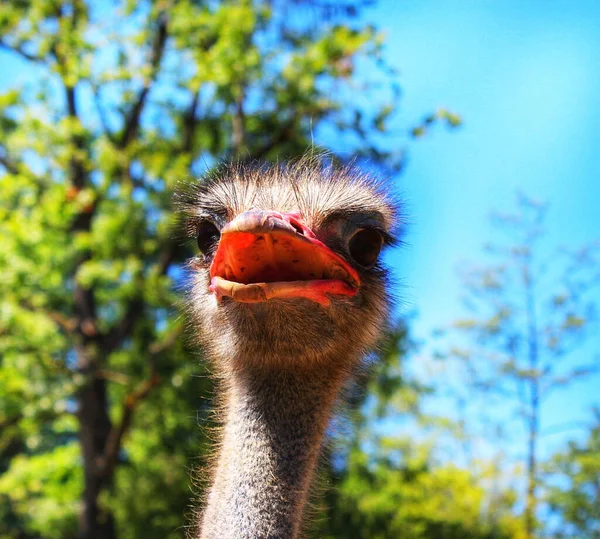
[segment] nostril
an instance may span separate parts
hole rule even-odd
[[[294,215],[286,214],[285,216],[286,220],[294,229],[298,234],[303,236],[307,238],[313,238],[311,239],[317,238],[313,232],[310,228],[303,224],[301,220],[297,219]]]
[[[305,235],[304,231],[304,227],[302,227],[295,219],[291,219],[288,221],[291,226],[295,229],[297,233],[301,235]]]

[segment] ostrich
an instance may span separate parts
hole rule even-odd
[[[210,486],[195,536],[203,539],[294,538],[301,532],[305,505],[325,431],[340,391],[359,363],[377,342],[387,317],[386,272],[378,260],[381,249],[392,241],[396,207],[380,184],[350,168],[325,167],[319,159],[305,159],[286,165],[226,166],[207,179],[189,186],[176,195],[189,232],[197,241],[201,254],[189,263],[192,276],[189,305],[196,330],[220,383],[222,427]]]

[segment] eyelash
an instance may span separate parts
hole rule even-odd
[[[378,231],[377,232],[382,235],[384,245],[392,245],[396,244],[396,239],[390,234],[386,231],[381,228],[382,227],[370,226],[366,226],[362,228]]]

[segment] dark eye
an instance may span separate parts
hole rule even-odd
[[[356,263],[362,267],[368,269],[375,265],[383,244],[383,238],[381,233],[374,229],[361,229],[354,234],[350,240],[348,246],[350,254]]]
[[[220,237],[220,232],[216,225],[210,221],[202,221],[198,227],[197,238],[197,243],[200,250],[203,254],[207,254],[218,241]]]

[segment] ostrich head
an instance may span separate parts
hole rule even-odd
[[[200,254],[190,262],[193,279],[190,301],[193,318],[199,326],[202,343],[219,365],[227,371],[255,367],[267,369],[283,367],[300,368],[326,362],[347,366],[370,349],[379,336],[388,313],[388,301],[385,289],[386,273],[380,262],[380,251],[391,242],[396,210],[390,198],[376,181],[349,168],[326,167],[318,160],[304,159],[292,164],[250,167],[231,165],[214,172],[210,178],[194,184],[179,194],[179,202],[186,219],[186,231],[197,240]]]

